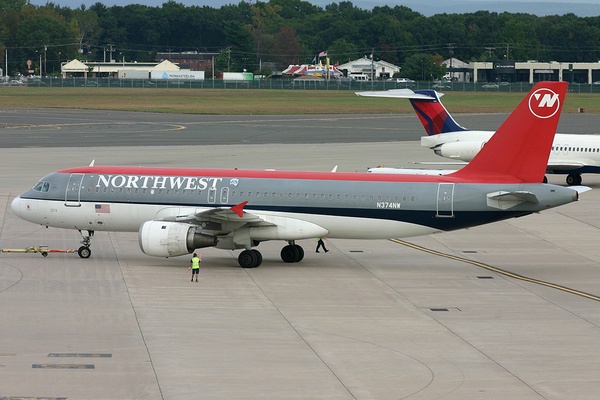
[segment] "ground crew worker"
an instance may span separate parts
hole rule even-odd
[[[198,276],[201,260],[197,255],[196,253],[193,253],[193,256],[190,262],[190,268],[192,272],[191,281],[194,281],[194,274],[195,276],[196,282],[198,282]]]
[[[318,238],[318,242],[316,250],[316,253],[319,253],[319,248],[322,247],[325,252],[328,252],[330,250],[326,249],[323,239],[322,241],[322,238]]]

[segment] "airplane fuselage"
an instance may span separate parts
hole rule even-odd
[[[538,183],[542,178],[566,90],[565,83],[546,82],[536,85],[468,166],[448,175],[413,175],[358,173],[149,168],[137,167],[81,167],[62,170],[47,175],[33,188],[14,199],[11,206],[16,215],[28,221],[44,225],[89,232],[78,251],[82,259],[90,256],[90,239],[94,231],[137,231],[141,250],[148,255],[168,257],[190,254],[197,248],[212,247],[227,249],[244,249],[237,258],[241,267],[258,267],[262,261],[262,253],[252,248],[267,240],[284,240],[288,244],[280,251],[283,262],[300,262],[305,255],[297,240],[321,237],[364,239],[416,236],[465,228],[525,215],[576,201],[582,188],[574,189]]]
[[[600,135],[590,135],[562,134],[556,133],[548,162],[547,173],[575,175],[583,173],[600,173]],[[459,131],[421,137],[421,145],[434,150],[437,155],[454,160],[468,162],[474,157],[493,135],[494,131]],[[581,178],[568,180],[570,184],[581,184]]]
[[[409,176],[350,173],[300,173],[277,171],[203,170],[179,170],[176,175],[161,169],[88,168],[58,171],[44,177],[34,189],[24,193],[13,202],[13,211],[23,219],[47,226],[95,231],[138,231],[144,222],[154,220],[176,221],[180,217],[194,214],[217,207],[228,207],[247,201],[246,209],[267,222],[275,216],[291,220],[301,220],[320,228],[308,229],[307,237],[324,236],[340,238],[366,238],[371,239],[421,235],[467,227],[527,214],[573,201],[573,190],[558,187],[533,184],[482,184],[454,182],[444,177],[418,177],[418,181]],[[488,194],[498,191],[526,191],[534,193],[541,201],[537,204],[526,202],[517,204],[508,212],[489,204]],[[207,226],[206,230],[217,234],[230,229],[217,226]],[[262,236],[258,232],[254,240],[271,240],[272,232]],[[282,239],[286,237],[284,224],[279,233]]]

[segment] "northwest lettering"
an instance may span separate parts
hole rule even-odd
[[[210,188],[215,188],[224,178],[208,177],[194,177],[172,176],[148,176],[126,175],[99,175],[96,187],[102,187],[150,189],[174,189],[197,190],[204,190]]]

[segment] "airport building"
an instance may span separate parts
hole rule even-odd
[[[364,57],[336,66],[339,70],[344,72],[347,77],[357,80],[374,80],[391,78],[396,73],[400,73],[401,67],[392,64],[381,60],[374,60],[370,57],[364,56]]]
[[[112,78],[139,77],[144,76],[148,79],[152,71],[160,71],[179,72],[183,69],[178,65],[166,60],[159,63],[151,62],[91,62],[74,59],[61,65],[61,73],[63,78],[68,78],[72,77],[81,78]]]
[[[202,76],[203,80],[205,71],[213,72],[214,59],[219,53],[190,51],[188,52],[160,52],[156,54],[155,62],[127,62],[124,60],[120,62],[114,60],[107,62],[83,61],[75,59],[61,64],[61,73],[63,78],[75,77],[92,78],[147,78],[158,71],[163,71],[174,74],[183,74],[188,75],[193,79],[197,76]],[[200,70],[203,74],[199,74]]]
[[[466,63],[452,57],[444,62],[453,81],[474,83],[481,82],[525,82],[532,83],[543,80],[562,81],[584,84],[591,84],[600,80],[600,62],[589,63],[549,62],[541,62],[534,60],[519,62],[512,60],[490,61],[481,61]]]

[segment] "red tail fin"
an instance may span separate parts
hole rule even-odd
[[[452,175],[454,177],[475,180],[510,182],[533,182],[538,183],[543,181],[554,137],[565,98],[568,82],[540,82],[533,88],[470,163]]]

